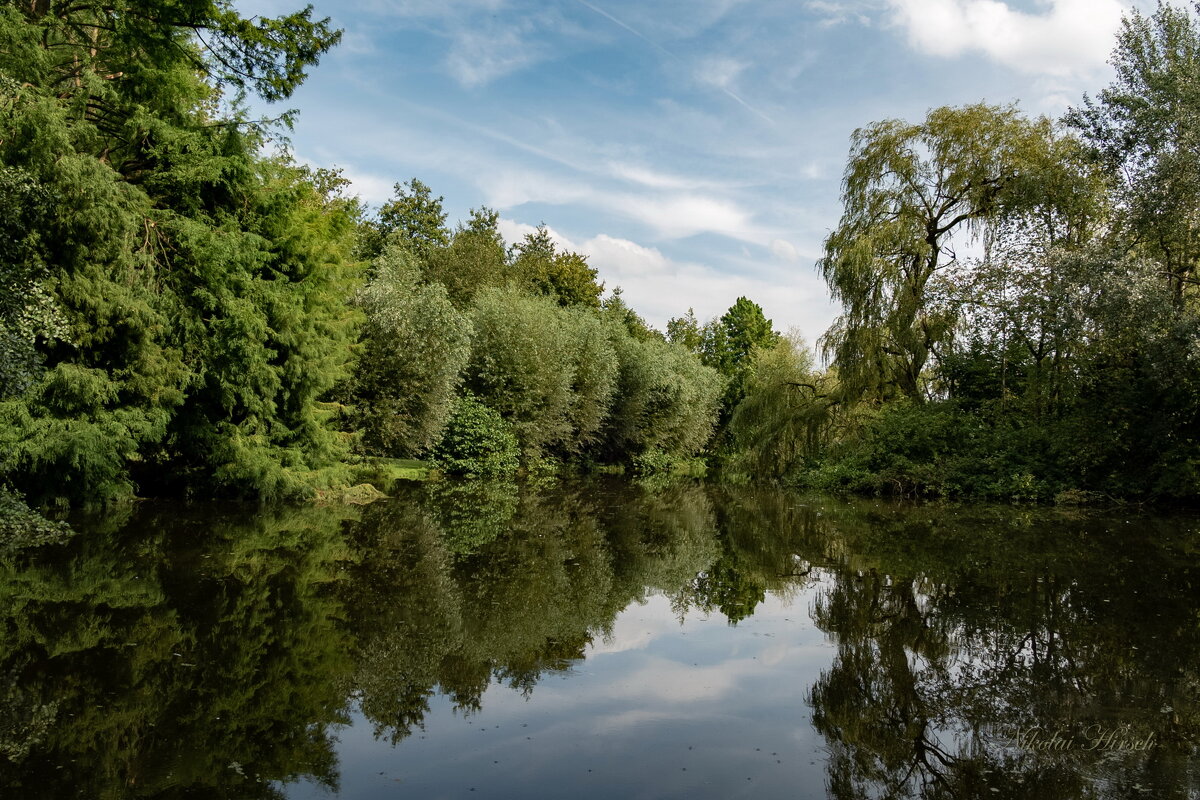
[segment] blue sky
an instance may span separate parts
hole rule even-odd
[[[564,246],[587,255],[609,288],[620,284],[630,304],[658,327],[693,306],[701,320],[718,315],[742,294],[761,304],[780,330],[797,329],[812,344],[837,313],[814,269],[823,239],[838,222],[840,179],[851,133],[857,127],[888,117],[919,119],[931,107],[987,101],[1054,116],[1109,82],[1108,58],[1123,11],[1141,0],[368,0],[351,3],[314,0],[316,16],[330,16],[346,35],[289,102],[301,112],[291,140],[296,157],[316,165],[341,167],[365,200],[376,205],[391,196],[393,183],[416,176],[442,195],[452,223],[482,204],[498,209],[509,242],[544,221]],[[276,14],[303,4],[278,0],[238,0],[242,13]]]

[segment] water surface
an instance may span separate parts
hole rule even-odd
[[[1195,516],[839,502],[775,491],[679,486],[655,491],[615,483],[529,491],[505,484],[430,484],[365,508],[250,509],[147,504],[121,518],[90,520],[70,544],[0,558],[0,798],[437,798],[788,797],[1200,798],[1200,537]]]

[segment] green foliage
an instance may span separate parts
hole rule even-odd
[[[829,376],[818,374],[812,364],[812,357],[804,342],[798,339],[783,338],[773,347],[755,350],[745,384],[744,397],[733,410],[729,428],[735,455],[726,469],[731,473],[744,475],[760,480],[779,480],[820,458],[835,422],[836,405],[832,397],[834,386]]]
[[[468,393],[458,399],[441,439],[430,452],[430,459],[438,468],[449,474],[470,477],[492,477],[512,475],[519,466],[518,441],[511,424],[496,411],[488,407]]]
[[[1072,443],[1064,431],[1057,431],[996,412],[995,408],[968,411],[953,400],[921,404],[893,402],[865,421],[856,436],[834,448],[797,477],[799,485],[825,490],[957,499],[968,498],[1023,502],[1045,502],[1073,487],[1077,477],[1071,472],[1068,457]]]
[[[631,308],[624,301],[622,289],[618,286],[613,289],[609,296],[602,301],[601,306],[603,312],[606,317],[625,329],[628,334],[639,341],[648,341],[652,339],[662,340],[666,337],[654,329]]]
[[[75,534],[67,523],[47,520],[31,509],[15,494],[0,488],[0,552],[13,551],[50,544],[59,544],[65,542]]]
[[[37,3],[0,9],[0,83],[0,161],[4,162],[3,203],[19,203],[27,211],[6,219],[0,245],[27,265],[16,283],[33,290],[17,309],[17,368],[26,391],[3,402],[7,448],[2,468],[19,487],[40,496],[101,503],[142,490],[183,489],[262,497],[308,494],[316,486],[337,480],[345,443],[324,423],[317,400],[345,374],[353,319],[346,304],[354,271],[347,259],[354,233],[355,203],[339,196],[337,183],[279,158],[262,157],[260,128],[241,119],[216,117],[219,83],[254,89],[269,100],[286,97],[339,35],[304,11],[278,18],[243,19],[224,2],[195,2],[154,9],[124,2],[110,5]],[[13,304],[0,298],[4,369],[11,369]]]
[[[385,456],[415,455],[438,441],[449,417],[462,370],[470,356],[471,321],[453,307],[441,283],[419,284],[419,270],[409,252],[392,244],[374,264],[372,278],[359,295],[358,303],[366,315],[353,385],[356,427],[363,432],[364,445],[370,454]]]
[[[666,337],[669,342],[680,345],[692,352],[698,354],[702,351],[703,339],[703,332],[702,327],[695,315],[694,309],[689,308],[687,313],[682,317],[673,318],[668,321],[666,328]]]
[[[428,265],[426,271],[427,280],[443,284],[455,305],[461,309],[469,309],[477,291],[483,288],[504,286],[509,282],[512,270],[507,260],[503,241],[498,230],[499,212],[485,208],[472,211],[468,223],[459,225],[447,246],[431,249],[427,255]]]
[[[575,375],[571,318],[552,299],[531,297],[512,289],[486,289],[477,294],[473,309],[475,333],[471,358],[466,371],[466,386],[472,393],[510,422],[521,444],[523,457],[529,459],[546,455],[552,448],[569,445],[572,429],[572,386]]]
[[[701,332],[700,353],[704,363],[715,369],[728,380],[722,406],[722,420],[727,422],[735,407],[744,398],[755,352],[760,349],[773,347],[780,339],[759,305],[744,297],[740,297],[720,318],[705,325]]]
[[[571,442],[566,451],[576,454],[589,449],[600,437],[603,424],[610,412],[616,391],[619,366],[617,354],[610,338],[610,332],[601,317],[583,307],[570,310],[564,319],[570,328],[573,372],[570,408],[568,414],[572,429]]]
[[[405,184],[398,183],[394,185],[394,197],[381,207],[365,250],[368,256],[382,255],[389,242],[405,247],[415,254],[421,261],[427,260],[431,252],[449,244],[451,234],[446,227],[446,215],[442,207],[442,197],[434,198],[429,187],[415,177]]]
[[[558,252],[547,227],[542,224],[535,232],[526,235],[523,241],[513,245],[511,253],[511,272],[520,285],[528,287],[532,292],[554,298],[563,306],[580,305],[598,309],[604,286],[596,281],[598,272],[588,265],[585,257],[576,253]]]
[[[1057,140],[1049,120],[1026,121],[1012,108],[979,105],[932,110],[923,123],[911,124],[896,119],[879,122],[855,132],[843,186],[844,213],[839,226],[826,240],[824,255],[818,266],[834,296],[846,309],[825,337],[826,352],[833,355],[844,389],[855,396],[924,398],[922,374],[934,350],[946,339],[954,322],[953,310],[935,307],[928,296],[928,283],[954,256],[950,246],[955,232],[978,233],[984,224],[1041,204],[1072,181],[1059,175],[1071,171],[1070,143]]]
[[[1094,100],[1085,96],[1083,104],[1066,115],[1068,123],[1080,132],[1113,184],[1120,236],[1140,254],[1156,261],[1179,299],[1194,292],[1196,264],[1200,253],[1200,224],[1192,211],[1200,204],[1200,167],[1196,166],[1200,148],[1200,126],[1194,112],[1200,97],[1200,35],[1196,14],[1200,7],[1193,3],[1193,11],[1161,2],[1149,17],[1134,9],[1125,16],[1111,61],[1115,69],[1115,80]]]
[[[583,307],[563,308],[549,298],[526,295],[514,289],[485,289],[478,293],[473,310],[476,330],[466,382],[469,389],[511,423],[521,443],[523,457],[528,467],[546,457],[579,455],[596,441],[609,411],[617,385],[618,360],[606,325],[591,311]]]
[[[31,174],[20,168],[0,166],[0,400],[21,394],[38,375],[41,359],[36,348],[38,342],[63,338],[66,329],[50,295],[43,285],[48,273],[40,258],[41,231],[50,211],[50,194]]]
[[[613,343],[620,366],[614,403],[605,428],[605,455],[613,462],[628,463],[645,454],[656,453],[655,459],[670,461],[686,459],[699,454],[712,437],[716,425],[725,382],[717,371],[702,364],[696,356],[679,345],[669,344],[657,338],[640,339],[629,336],[623,328],[614,328]]]
[[[846,176],[842,225],[829,237],[820,267],[846,311],[824,339],[840,386],[831,394],[851,407],[859,397],[885,403],[857,426],[827,429],[823,457],[805,465],[800,481],[807,485],[914,494],[1034,500],[1070,495],[1193,500],[1200,495],[1199,365],[1196,348],[1200,319],[1194,295],[1197,231],[1192,208],[1200,194],[1194,109],[1200,77],[1200,29],[1195,12],[1161,3],[1149,17],[1132,11],[1117,40],[1114,84],[1069,113],[1066,121],[1085,139],[1082,143],[1054,131],[1046,120],[1026,121],[1013,110],[980,106],[932,111],[923,126],[884,121],[856,133]],[[983,244],[983,258],[956,259],[950,247],[957,230]],[[931,403],[927,409],[893,400]]]

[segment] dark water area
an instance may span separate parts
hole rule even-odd
[[[87,521],[71,543],[0,557],[0,798],[51,798],[1199,798],[1200,789],[1200,521],[1198,517],[997,507],[916,506],[687,485],[655,490],[610,483],[533,490],[504,485],[416,485],[372,506],[264,510],[146,503],[117,517]]]

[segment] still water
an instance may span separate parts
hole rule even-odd
[[[835,501],[774,491],[606,484],[537,490],[502,484],[433,484],[398,490],[394,498],[363,508],[244,509],[145,504],[118,517],[77,522],[81,533],[68,543],[0,557],[0,798],[729,798],[1198,798],[1200,790],[1200,520],[1192,516]]]

